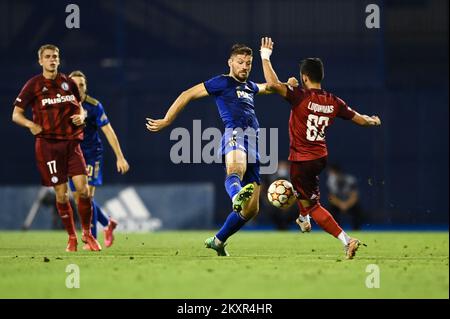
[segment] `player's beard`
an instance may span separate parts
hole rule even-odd
[[[236,77],[239,81],[243,82],[247,81],[249,73],[249,72],[242,72],[240,73],[234,73],[235,79]],[[245,73],[245,75],[241,76],[241,74],[244,74]]]

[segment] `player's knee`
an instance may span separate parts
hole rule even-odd
[[[87,186],[82,188],[76,191],[78,192],[80,198],[85,198],[83,199],[90,198],[89,190]]]
[[[69,195],[67,191],[65,192],[55,192],[56,197],[56,201],[59,203],[65,203],[69,202]]]

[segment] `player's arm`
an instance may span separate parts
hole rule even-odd
[[[355,115],[353,116],[352,121],[353,122],[358,125],[363,126],[377,126],[381,125],[381,121],[379,117],[374,115],[373,116],[363,115],[362,115],[355,111]]]
[[[125,158],[123,154],[116,134],[110,123],[109,123],[105,125],[101,127],[101,128],[114,152],[116,157],[116,161],[117,171],[122,174],[125,174],[129,169],[129,165]]]
[[[354,206],[357,203],[358,199],[358,191],[354,190],[350,192],[350,194],[349,198],[345,201],[342,202],[342,206],[343,206],[342,210],[346,211],[347,210]]]
[[[79,102],[79,107],[80,109],[78,114],[75,114],[70,117],[72,119],[72,123],[78,126],[84,125],[85,120],[87,116],[87,112],[82,106],[82,102],[78,87],[72,79],[68,79],[72,82],[71,83],[72,90],[76,98]]]
[[[260,52],[262,61],[264,77],[267,82],[266,86],[269,91],[275,92],[286,98],[288,89],[285,83],[280,82],[276,73],[273,68],[270,60],[270,56],[273,50],[273,43],[271,38],[265,37],[261,39],[261,47]]]
[[[41,126],[26,118],[24,112],[26,111],[22,108],[15,105],[12,116],[12,121],[17,124],[21,126],[25,127],[29,129],[33,135],[37,135],[38,134],[42,131],[42,127]]]
[[[329,202],[333,205],[338,207],[339,209],[344,210],[343,207],[343,201],[342,201],[335,195],[334,194],[330,194],[329,197]]]
[[[178,115],[190,101],[198,99],[209,95],[204,85],[204,83],[200,83],[181,93],[178,97],[173,103],[170,107],[163,119],[156,119],[146,118],[147,122],[146,126],[149,131],[156,132],[161,130],[172,123]]]
[[[261,84],[256,84],[258,87],[258,94],[271,94],[277,92],[273,90],[266,84],[268,83],[259,83]],[[297,87],[298,87],[299,83],[297,79],[294,77],[290,77],[287,82],[283,83],[282,84],[286,86]]]

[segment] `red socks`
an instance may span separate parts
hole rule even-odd
[[[330,213],[318,203],[318,204],[314,205],[309,211],[310,216],[311,216],[316,223],[324,230],[330,234],[337,238],[339,234],[343,231],[342,229],[337,223]]]
[[[78,201],[78,209],[80,217],[82,228],[84,233],[85,232],[90,233],[92,214],[92,206],[91,199],[89,198],[84,198],[80,197]]]
[[[73,211],[70,202],[62,203],[57,202],[56,204],[58,212],[64,225],[66,230],[70,237],[71,236],[76,236],[76,234],[73,216]]]

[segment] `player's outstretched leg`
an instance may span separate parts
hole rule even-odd
[[[253,194],[249,200],[246,204],[242,212],[240,213],[233,211],[229,214],[223,226],[214,237],[208,238],[205,242],[206,247],[216,250],[219,256],[229,256],[228,252],[225,249],[227,239],[239,230],[251,219],[258,214],[259,208],[259,197],[260,187],[253,184],[254,190]]]
[[[241,214],[234,211],[232,211],[228,216],[225,222],[222,227],[217,234],[213,237],[208,238],[205,242],[206,248],[210,248],[216,250],[218,256],[230,256],[225,249],[225,241],[232,235],[240,229],[247,221]]]
[[[205,247],[208,248],[212,249],[216,251],[218,256],[229,256],[229,254],[225,248],[225,246],[228,244],[221,242],[219,242],[215,236],[213,237],[207,238],[205,241]]]
[[[347,245],[344,246],[344,249],[346,256],[347,259],[353,259],[361,243],[360,240],[359,240],[355,238],[350,238],[350,239]]]
[[[337,223],[329,212],[318,203],[309,210],[309,213],[314,220],[320,227],[333,236],[338,239],[343,243],[344,247],[345,255],[347,259],[353,259],[361,243],[358,239],[349,237],[342,229]]]
[[[242,183],[240,176],[236,173],[231,173],[225,177],[225,188],[231,200],[233,201],[233,198],[241,191],[242,187],[241,183]]]
[[[253,183],[249,183],[243,187],[242,188],[233,198],[233,210],[239,213],[241,212],[243,208],[245,203],[252,197],[254,191],[254,187]]]

